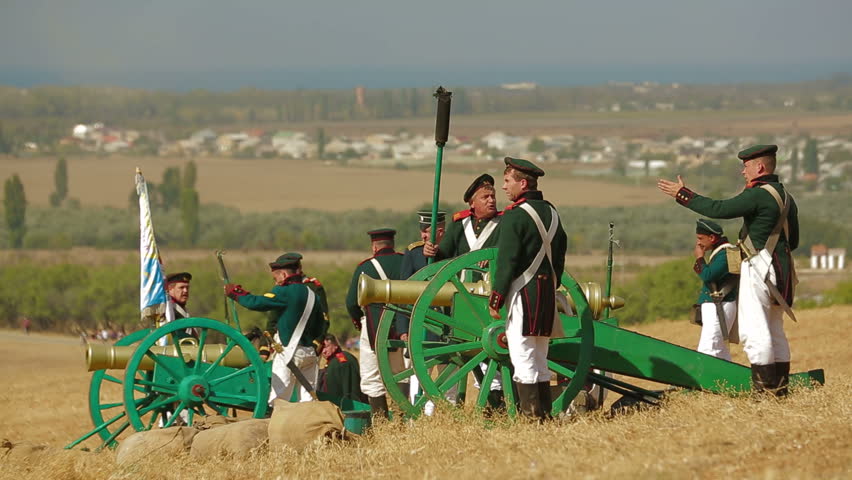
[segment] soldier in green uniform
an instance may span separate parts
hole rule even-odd
[[[425,267],[428,263],[428,259],[424,254],[424,246],[428,241],[431,234],[431,211],[417,211],[421,240],[413,243],[409,244],[403,255],[400,270],[400,279],[408,279],[419,270]],[[410,317],[403,313],[397,313],[396,318],[396,331],[400,339],[407,342],[409,329]],[[445,212],[438,212],[436,219],[436,241],[440,242],[445,232]]]
[[[321,309],[324,321],[323,328],[318,329],[319,333],[317,337],[310,339],[313,343],[318,351],[322,348],[322,342],[330,324],[327,296],[324,287],[320,281],[314,277],[310,277],[304,273],[302,263],[303,255],[297,252],[288,252],[279,257],[280,260],[289,262],[299,266],[296,273],[302,276],[302,281],[312,290],[316,297]],[[276,330],[277,318],[275,312],[269,312],[266,330],[271,332]],[[269,347],[268,342],[261,338],[261,344]]]
[[[746,184],[745,189],[735,197],[724,200],[714,200],[700,195],[687,188],[679,175],[676,182],[663,179],[658,180],[658,188],[684,206],[702,215],[713,218],[743,218],[743,226],[739,235],[746,259],[741,263],[738,303],[738,318],[740,338],[752,369],[752,383],[756,392],[768,390],[780,396],[786,395],[790,365],[790,350],[783,326],[783,314],[793,315],[791,309],[796,281],[792,252],[798,247],[799,239],[798,213],[796,203],[775,174],[777,145],[756,145],[740,152],[737,157],[743,161],[743,174]]]
[[[364,402],[364,397],[360,389],[359,361],[351,354],[342,350],[334,335],[326,335],[323,340],[322,355],[327,361],[327,366],[322,377],[319,390],[340,398],[347,398],[355,401]]]
[[[186,306],[188,302],[190,290],[190,282],[193,276],[188,272],[180,272],[170,274],[166,276],[166,291],[169,296],[169,302],[168,307],[170,310],[166,315],[167,321],[173,321],[191,317]],[[173,334],[179,339],[191,337],[196,337],[197,333],[192,329],[181,330]]]
[[[277,318],[276,327],[275,342],[284,346],[284,351],[276,354],[273,360],[271,386],[269,403],[278,398],[290,400],[296,381],[295,377],[287,366],[291,361],[302,373],[315,389],[318,372],[318,364],[316,352],[312,340],[321,336],[326,323],[324,318],[320,301],[315,293],[309,288],[301,274],[301,262],[291,254],[284,254],[269,264],[275,284],[269,291],[261,295],[253,295],[239,285],[229,284],[225,286],[225,294],[244,307],[251,310],[272,312]],[[306,388],[300,387],[298,397],[300,401],[310,401],[311,398]]]
[[[383,309],[383,304],[371,304],[364,308],[358,305],[357,298],[358,281],[361,273],[376,279],[389,280],[399,280],[403,254],[394,251],[394,239],[396,231],[387,227],[367,232],[371,239],[372,256],[361,262],[354,271],[346,299],[346,307],[356,328],[361,331],[360,342],[360,360],[361,390],[368,398],[373,414],[388,417],[388,409],[385,389],[380,375],[377,358],[374,350],[378,325]],[[399,370],[403,369],[401,352],[394,352],[392,360],[399,362]]]
[[[567,239],[557,212],[538,189],[538,180],[545,172],[528,160],[506,157],[503,189],[512,203],[504,211],[497,243],[496,264],[493,269],[492,292],[489,301],[490,316],[501,319],[500,310],[505,304],[507,309],[506,334],[510,358],[514,371],[513,378],[516,383],[522,413],[531,417],[548,418],[552,407],[550,388],[550,372],[547,362],[550,335],[557,317],[556,292],[564,267]]]
[[[697,351],[709,355],[731,361],[731,355],[727,338],[737,318],[737,285],[740,277],[729,272],[725,248],[733,247],[724,235],[722,227],[717,223],[707,219],[699,219],[696,224],[696,244],[693,252],[696,259],[693,269],[702,281],[702,288],[697,302],[693,307],[697,309],[699,322],[702,327]]]
[[[496,244],[496,231],[500,218],[496,205],[494,178],[488,174],[482,174],[473,181],[463,195],[464,202],[469,204],[470,208],[454,214],[445,234],[437,246],[425,239],[424,244],[424,255],[428,257],[434,257],[438,260],[450,258],[483,248],[491,247]]]
[[[424,255],[433,256],[438,260],[451,258],[484,248],[494,247],[497,243],[498,227],[502,212],[497,211],[494,183],[494,179],[491,175],[484,173],[476,178],[465,191],[463,197],[464,202],[468,204],[470,208],[455,213],[444,237],[436,246],[426,241],[424,248]],[[494,407],[499,407],[503,406],[502,389],[502,382],[500,378],[495,378],[490,385],[489,404]],[[473,272],[465,272],[462,281],[477,281],[481,277]],[[487,367],[484,363],[480,365],[480,371],[484,372]],[[474,383],[476,388],[480,388],[478,377]]]

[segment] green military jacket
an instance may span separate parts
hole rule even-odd
[[[738,276],[730,273],[728,268],[727,257],[724,249],[720,249],[706,261],[703,257],[697,259],[693,267],[695,272],[702,281],[702,288],[698,299],[697,304],[705,303],[709,303],[714,301],[710,293],[721,289],[726,285],[731,285],[732,287],[728,294],[722,300],[726,302],[735,301],[737,298],[738,284]],[[720,246],[729,242],[724,236],[719,242],[713,245],[714,251]]]
[[[458,256],[471,251],[471,246],[466,233],[467,224],[477,239],[483,234],[488,236],[479,248],[488,248],[496,245],[499,229],[497,225],[502,217],[502,212],[496,216],[489,219],[476,218],[473,213],[473,209],[459,211],[453,215],[452,221],[448,224],[444,235],[438,246],[438,251],[436,255],[436,260],[441,260]]]
[[[380,250],[372,257],[366,259],[359,264],[353,273],[346,299],[346,308],[357,329],[367,328],[371,347],[375,348],[376,333],[383,309],[383,304],[371,304],[365,309],[358,305],[357,298],[358,281],[359,277],[363,273],[375,279],[381,278],[371,261],[374,257],[383,269],[388,280],[400,280],[400,270],[403,254],[395,252],[391,247]],[[362,325],[361,317],[366,317],[366,325]]]
[[[314,277],[302,276],[302,283],[312,290],[316,296],[316,301],[320,306],[323,318],[323,326],[320,330],[321,334],[312,339],[320,342],[326,334],[330,325],[329,311],[326,292],[321,282]],[[278,314],[274,311],[270,311],[268,314],[266,330],[271,332],[277,329]]]
[[[276,285],[268,292],[261,295],[254,295],[250,294],[238,296],[235,300],[245,308],[256,311],[267,311],[276,317],[275,325],[282,345],[286,346],[294,332],[305,309],[308,297],[308,286],[304,283],[302,275],[292,275],[286,279],[284,285]],[[298,345],[305,346],[313,346],[313,340],[325,335],[326,323],[322,311],[321,300],[317,297],[315,301],[303,333]]]
[[[534,259],[541,249],[544,241],[530,215],[519,206],[525,202],[532,206],[541,219],[545,229],[549,228],[551,221],[551,204],[543,199],[543,194],[539,191],[526,191],[517,201],[506,208],[500,223],[500,234],[497,241],[497,253],[496,264],[493,270],[492,293],[488,304],[494,308],[501,308],[511,293],[510,288],[515,279],[521,277],[524,271],[532,265]],[[556,311],[555,290],[558,286],[564,269],[564,264],[567,247],[567,237],[563,229],[561,220],[557,220],[557,229],[554,237],[550,244],[552,265],[545,257],[530,281],[519,290],[524,312],[522,334],[526,336],[547,336],[551,334]]]
[[[699,195],[685,187],[678,192],[675,198],[678,203],[702,215],[712,218],[728,219],[742,217],[744,222],[738,238],[744,239],[747,232],[757,250],[763,249],[770,234],[777,223],[781,213],[777,203],[771,194],[760,187],[765,184],[772,185],[783,199],[785,195],[785,188],[776,175],[765,175],[750,182],[742,192],[733,198],[722,200],[715,200]],[[782,231],[775,249],[771,252],[776,278],[776,286],[784,297],[788,304],[792,306],[794,298],[794,288],[792,270],[793,262],[792,251],[798,247],[799,239],[798,208],[791,195],[787,197],[790,204],[787,219],[789,230],[789,239]]]
[[[361,402],[365,400],[360,388],[360,381],[359,364],[356,358],[350,353],[339,350],[329,358],[327,366],[323,380],[320,385],[320,390],[327,393],[332,396],[340,398],[346,398]]]

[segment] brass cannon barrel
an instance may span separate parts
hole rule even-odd
[[[86,354],[87,370],[92,371],[104,369],[125,369],[135,350],[136,346],[117,346],[101,344],[89,344]],[[249,362],[245,354],[239,346],[235,346],[220,362],[221,366],[233,367],[237,368],[247,366]],[[220,344],[210,344],[204,346],[201,355],[201,362],[211,362],[218,358],[226,349],[226,345]],[[155,355],[178,357],[178,353],[174,345],[154,346],[148,350]],[[190,343],[181,343],[181,351],[185,360],[195,360],[198,352],[197,345]],[[145,355],[139,365],[139,370],[153,370],[155,363],[153,359]]]
[[[363,274],[359,277],[358,290],[358,303],[363,306],[373,303],[414,304],[422,293],[429,282],[421,281],[397,280],[378,280]],[[579,284],[587,300],[594,318],[598,319],[605,308],[616,309],[623,307],[625,303],[623,298],[615,296],[605,297],[599,284],[592,282]],[[457,291],[453,284],[448,283],[439,290],[432,303],[433,306],[451,306],[452,298]],[[491,289],[490,284],[484,281],[479,281],[472,283],[464,283],[465,289],[472,294],[484,296],[490,295]],[[573,300],[564,290],[557,293],[564,295],[572,309],[577,310]]]
[[[592,315],[595,320],[599,319],[602,312],[607,307],[613,310],[621,308],[626,304],[623,298],[616,296],[605,297],[600,284],[593,282],[587,282],[579,284],[588,302]],[[576,306],[574,300],[564,290],[560,290],[556,294],[563,294],[571,308],[576,312]],[[558,308],[561,312],[564,309]]]
[[[359,277],[358,290],[358,304],[364,306],[373,303],[414,304],[429,282],[402,280],[377,280],[363,274]],[[432,306],[451,306],[453,295],[458,291],[453,284],[448,283],[441,288],[432,302]],[[471,294],[486,296],[490,294],[490,285],[483,281],[464,283],[465,289]]]

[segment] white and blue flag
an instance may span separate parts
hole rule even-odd
[[[154,234],[147,185],[139,168],[137,168],[135,178],[136,189],[139,197],[140,217],[140,255],[141,265],[140,308],[143,324],[157,325],[161,324],[168,310],[167,305],[168,298],[166,294],[163,270],[159,253]]]

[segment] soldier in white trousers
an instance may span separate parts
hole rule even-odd
[[[702,196],[687,188],[681,176],[675,181],[660,179],[657,186],[662,192],[673,197],[678,203],[700,214],[713,218],[744,218],[739,243],[744,259],[741,265],[738,302],[738,319],[740,339],[751,364],[753,389],[757,392],[768,391],[779,396],[786,396],[790,367],[790,348],[785,334],[782,315],[786,314],[795,320],[792,308],[797,281],[792,253],[799,245],[798,209],[795,201],[775,174],[777,145],[756,145],[739,152],[738,157],[743,163],[742,173],[746,183],[744,190],[731,199],[717,200]]]
[[[702,327],[697,351],[719,358],[730,361],[732,356],[728,345],[731,334],[731,330],[737,319],[737,285],[739,281],[738,275],[730,274],[726,252],[728,248],[735,248],[728,241],[720,225],[708,219],[700,219],[696,222],[694,255],[696,259],[693,269],[703,283],[697,303],[692,307],[697,309],[695,320]]]

